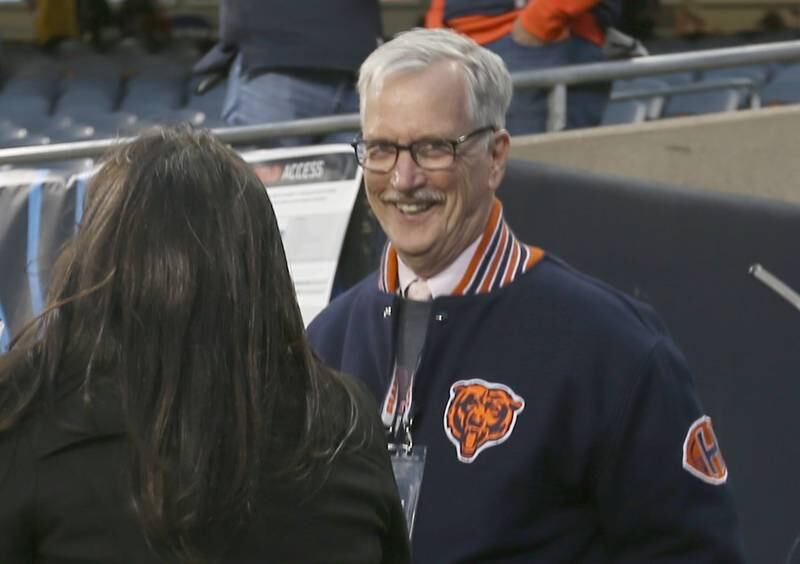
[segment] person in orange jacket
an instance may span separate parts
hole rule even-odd
[[[466,35],[502,57],[511,72],[559,67],[566,65],[605,61],[602,46],[605,40],[605,30],[615,24],[621,15],[622,5],[620,0],[433,0],[425,18],[426,27],[448,27]],[[569,88],[566,127],[571,128],[586,127],[599,124],[607,103],[610,84],[602,83]],[[546,130],[547,114],[547,92],[542,90],[516,90],[507,117],[508,130],[513,134],[540,132]]]

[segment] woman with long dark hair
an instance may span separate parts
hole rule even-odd
[[[82,225],[54,266],[48,308],[14,342],[9,353],[0,359],[0,563],[231,562],[407,562],[407,533],[375,404],[353,381],[326,368],[309,352],[274,213],[262,183],[237,155],[205,132],[162,128],[114,150],[90,183]]]

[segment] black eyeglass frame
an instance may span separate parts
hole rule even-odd
[[[415,140],[408,144],[402,144],[385,141],[380,142],[395,147],[394,161],[387,169],[375,169],[365,166],[360,155],[358,146],[363,144],[369,142],[360,137],[356,138],[350,145],[354,150],[357,162],[366,170],[378,173],[388,173],[395,167],[401,151],[408,150],[414,162],[422,169],[431,171],[440,170],[444,170],[452,166],[452,163],[442,167],[431,168],[423,165],[417,160],[417,151],[415,148],[425,143],[438,142],[449,144],[452,148],[452,158],[454,163],[458,153],[458,147],[472,138],[488,131],[496,132],[497,128],[492,125],[487,125],[476,129],[455,139],[433,138],[426,138]]]

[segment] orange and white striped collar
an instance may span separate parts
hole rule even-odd
[[[457,296],[487,293],[510,284],[520,275],[528,271],[543,257],[544,253],[541,249],[521,243],[515,236],[503,218],[502,204],[495,198],[485,230],[463,275],[450,295]],[[397,251],[389,241],[383,251],[379,280],[379,290],[389,293],[398,293],[399,288]]]
[[[476,250],[483,236],[482,232],[454,261],[438,274],[424,280],[433,298],[451,294],[454,288],[458,285],[467,269]],[[399,293],[405,296],[408,288],[413,282],[419,278],[403,260],[399,254],[397,258],[398,268]]]

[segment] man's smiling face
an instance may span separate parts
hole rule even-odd
[[[493,152],[498,136],[502,139],[502,165],[508,144],[508,134],[487,132],[470,139],[459,146],[453,166],[443,170],[429,171],[418,167],[407,150],[400,151],[395,167],[386,173],[364,172],[368,201],[383,229],[403,260],[420,276],[429,277],[442,271],[471,243],[481,234],[487,221],[494,192],[503,173],[497,174],[497,155]],[[407,144],[422,139],[455,139],[487,124],[474,124],[467,110],[466,84],[460,68],[455,62],[443,61],[421,71],[397,72],[370,89],[364,102],[363,136],[365,140]]]

